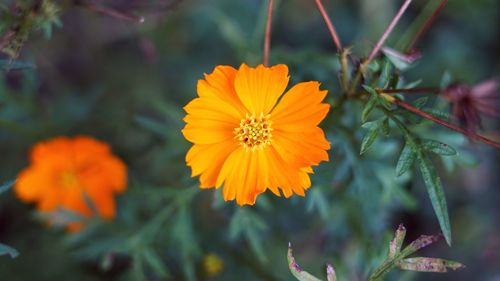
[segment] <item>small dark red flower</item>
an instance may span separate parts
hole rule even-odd
[[[484,114],[493,117],[500,117],[500,79],[494,78],[482,82],[472,87],[466,84],[460,83],[454,83],[447,87],[443,92],[444,98],[452,103],[452,114],[468,131],[475,131],[477,127],[481,127],[481,121],[480,114]]]

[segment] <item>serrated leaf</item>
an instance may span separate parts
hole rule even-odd
[[[288,254],[289,255],[287,255],[289,268],[292,274],[297,280],[302,281],[322,281],[309,273],[301,269],[301,268],[296,262],[294,257],[293,257],[291,245],[289,242]]]
[[[400,156],[397,163],[396,169],[396,173],[398,177],[402,175],[408,171],[411,167],[415,160],[417,155],[416,150],[413,146],[408,143],[406,143],[406,144],[401,152]]]
[[[427,156],[422,153],[419,153],[418,158],[419,165],[422,176],[430,199],[435,213],[437,217],[443,234],[446,240],[447,244],[451,246],[452,241],[451,236],[451,229],[445,195],[444,192],[441,181],[438,175],[434,166]]]
[[[401,260],[398,264],[398,267],[403,270],[406,270],[422,272],[436,272],[443,273],[448,272],[448,269],[456,270],[464,267],[464,265],[458,262],[438,258],[418,257],[413,258],[409,258]]]
[[[430,114],[435,117],[440,119],[444,121],[450,121],[451,118],[449,113],[445,112],[442,111],[434,108],[425,108],[421,110],[423,111]]]
[[[373,110],[377,104],[378,99],[377,96],[374,96],[372,95],[369,100],[366,104],[362,112],[362,123],[364,123],[366,122],[368,117]]]
[[[4,255],[8,255],[12,258],[16,258],[19,254],[19,252],[15,249],[7,245],[0,243],[0,256]]]
[[[361,144],[360,155],[366,152],[374,142],[376,139],[380,131],[382,123],[382,120],[378,120],[374,122],[365,123],[364,125],[371,123],[372,125],[370,126],[368,131],[364,137]]]
[[[428,99],[428,97],[422,97],[412,102],[412,105],[417,108],[420,109],[427,103]]]
[[[15,180],[9,180],[11,181],[4,182],[4,183],[0,185],[0,194],[7,191],[8,190],[15,184]]]
[[[456,155],[457,153],[455,149],[447,144],[443,143],[440,142],[435,140],[426,139],[421,141],[421,146],[424,150],[437,154],[441,155],[448,156]]]
[[[387,136],[389,136],[390,132],[390,129],[389,120],[386,116],[386,118],[384,118],[382,122],[382,126],[381,128],[383,133]]]

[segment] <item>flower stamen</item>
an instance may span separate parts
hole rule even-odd
[[[234,130],[235,138],[239,140],[240,144],[244,146],[246,150],[256,151],[254,150],[258,148],[262,149],[271,143],[272,133],[271,135],[272,129],[271,124],[273,123],[269,120],[270,116],[269,114],[265,115],[261,113],[259,117],[256,117],[255,114],[249,115],[247,114],[246,118],[245,118],[240,121],[240,126]]]

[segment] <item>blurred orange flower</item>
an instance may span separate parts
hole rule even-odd
[[[235,199],[239,205],[254,204],[257,196],[268,188],[279,197],[281,191],[288,199],[293,193],[303,196],[311,184],[309,174],[313,173],[312,166],[318,165],[322,161],[328,161],[327,151],[330,146],[318,124],[325,118],[330,106],[322,102],[328,91],[320,91],[318,82],[307,82],[299,83],[283,94],[289,82],[288,67],[282,64],[271,67],[260,65],[255,68],[242,64],[238,70],[229,66],[217,66],[211,74],[205,75],[205,79],[199,80],[197,87],[198,97],[185,106],[187,114],[183,120],[187,123],[182,132],[186,139],[194,144],[186,155],[186,162],[192,169],[192,176],[200,175],[200,188],[223,187],[223,196],[226,201]]]
[[[86,217],[92,216],[93,212],[89,202],[104,219],[112,219],[115,215],[115,209],[114,192],[124,192],[126,185],[127,177],[125,164],[118,158],[112,154],[108,145],[92,138],[83,136],[73,138],[59,137],[35,144],[30,155],[31,164],[19,174],[17,182],[14,188],[17,197],[26,202],[36,202],[38,211],[49,212],[60,208],[80,214]],[[69,230],[76,230],[83,225],[80,224],[69,224]]]

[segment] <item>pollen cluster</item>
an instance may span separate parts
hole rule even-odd
[[[240,126],[234,130],[236,140],[239,140],[240,144],[244,146],[246,150],[251,150],[253,151],[258,148],[262,149],[266,146],[271,143],[272,134],[271,121],[269,121],[270,114],[265,115],[261,113],[259,117],[257,117],[253,114],[248,116],[240,121]]]

